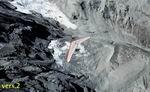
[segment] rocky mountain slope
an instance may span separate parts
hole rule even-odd
[[[39,3],[38,0],[28,0],[34,5],[43,3],[51,3],[56,5],[65,16],[67,18],[67,23],[74,25],[74,27],[68,27],[57,19],[54,19],[60,22],[57,22],[52,19],[46,18],[49,16],[52,18],[51,13],[48,8],[43,9],[45,7],[40,8],[43,10],[39,11],[28,4],[28,7],[24,6],[22,8],[15,2],[20,2],[20,0],[15,0],[13,1],[8,1],[15,6],[12,6],[7,3],[1,3],[0,14],[1,21],[0,26],[2,30],[0,35],[1,43],[0,47],[1,71],[3,76],[1,79],[2,82],[13,82],[20,81],[23,86],[21,91],[28,90],[35,92],[39,91],[42,92],[150,92],[150,43],[149,39],[150,33],[149,27],[150,27],[150,0],[45,0],[45,2],[43,0]],[[87,41],[82,44],[88,54],[86,56],[76,57],[77,50],[70,63],[66,63],[64,56],[62,62],[62,66],[59,66],[56,59],[53,56],[56,50],[52,49],[48,49],[49,43],[55,40],[59,40],[59,44],[63,45],[64,41],[69,41],[74,37],[84,37],[88,36],[92,37]],[[25,8],[31,12],[26,12],[19,10]],[[47,17],[45,13],[50,13]],[[9,62],[16,62],[13,64]],[[5,92],[5,90],[1,90],[1,91]],[[41,5],[37,6],[41,7]],[[59,55],[62,57],[63,55]],[[34,70],[34,74],[32,73]]]
[[[83,59],[79,60],[79,62],[83,62],[89,68],[86,70],[91,70],[90,73],[92,77],[90,78],[97,83],[96,92],[149,92],[150,90],[149,80],[150,80],[149,76],[149,72],[150,48],[149,50],[150,43],[149,39],[150,33],[149,29],[150,25],[150,14],[149,7],[150,9],[150,4],[149,0],[93,0],[55,0],[57,4],[64,13],[71,19],[73,23],[77,25],[77,29],[72,31],[68,30],[67,33],[69,32],[73,35],[84,36],[92,36],[89,42],[85,43],[88,49],[91,54]],[[52,1],[54,0],[49,0]]]
[[[49,43],[53,40],[59,39],[67,36],[63,33],[63,29],[58,22],[53,19],[47,19],[43,17],[38,14],[32,14],[32,15],[22,13],[15,10],[16,8],[9,3],[5,1],[0,1],[0,84],[13,84],[18,85],[15,83],[20,83],[19,89],[10,89],[9,87],[5,88],[1,87],[0,92],[13,92],[11,91],[18,92],[77,92],[86,90],[86,91],[90,92],[94,92],[94,88],[93,90],[89,85],[91,85],[90,80],[90,79],[85,76],[83,75],[85,74],[72,74],[71,70],[67,70],[67,68],[58,66],[53,56],[54,49],[48,49]]]

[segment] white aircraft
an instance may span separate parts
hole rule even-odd
[[[89,39],[91,37],[86,37],[82,38],[72,41],[69,47],[69,49],[67,53],[67,62],[70,62],[72,56],[75,50],[78,45],[79,44],[80,44],[85,41]]]

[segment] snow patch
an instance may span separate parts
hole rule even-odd
[[[56,61],[57,64],[62,66],[63,64],[63,59],[59,57],[64,53],[65,53],[68,47],[69,47],[69,43],[67,42],[64,43],[67,44],[61,47],[59,46],[61,45],[59,41],[55,40],[54,40],[52,41],[51,42],[48,47],[49,49],[53,49],[54,51],[53,56]]]
[[[15,0],[11,2],[10,3],[17,7],[17,11],[18,11],[29,14],[33,13],[30,11],[34,11],[41,14],[45,17],[49,17],[54,19],[64,25],[68,28],[76,29],[77,27],[76,25],[70,22],[70,21],[62,11],[60,11],[60,10],[55,3],[50,3],[49,0]]]

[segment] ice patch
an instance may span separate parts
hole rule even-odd
[[[48,2],[50,1],[48,0],[15,0],[10,3],[17,7],[17,11],[18,11],[29,14],[33,13],[30,11],[34,11],[37,12],[41,14],[45,17],[49,17],[54,19],[56,20],[67,27],[68,28],[76,29],[77,27],[76,25],[70,22],[70,21],[63,12],[61,12],[59,8],[58,8],[56,4]]]
[[[62,66],[63,64],[63,59],[59,57],[62,55],[62,54],[66,52],[68,47],[69,47],[69,43],[65,42],[66,45],[65,45],[61,47],[60,46],[60,42],[56,40],[55,40],[51,41],[51,42],[48,47],[49,49],[53,49],[54,51],[53,56],[56,61],[56,63]]]
[[[65,41],[64,43],[66,44],[62,45],[63,43],[57,40],[53,40],[53,42],[52,40],[48,47],[49,49],[53,49],[54,51],[53,56],[56,61],[57,64],[62,66],[63,65],[63,61],[67,60],[66,59],[66,55],[69,48],[70,42]],[[86,56],[90,55],[89,54],[85,49],[83,45],[79,44],[76,49],[79,49],[79,51],[75,51],[74,55],[78,58],[79,57]]]

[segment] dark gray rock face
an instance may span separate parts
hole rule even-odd
[[[54,59],[53,58],[52,53],[54,53],[47,48],[51,40],[57,39],[65,37],[65,35],[63,32],[64,29],[60,26],[58,22],[57,22],[52,19],[46,19],[41,16],[35,15],[31,15],[25,14],[15,11],[16,8],[9,3],[5,1],[0,1],[0,84],[13,83],[15,83],[19,82],[21,88],[19,89],[0,89],[0,92],[55,92],[95,92],[94,89],[89,85],[92,85],[90,80],[87,75],[86,77],[84,74],[74,74],[70,69],[70,71],[65,68],[57,66]]]

